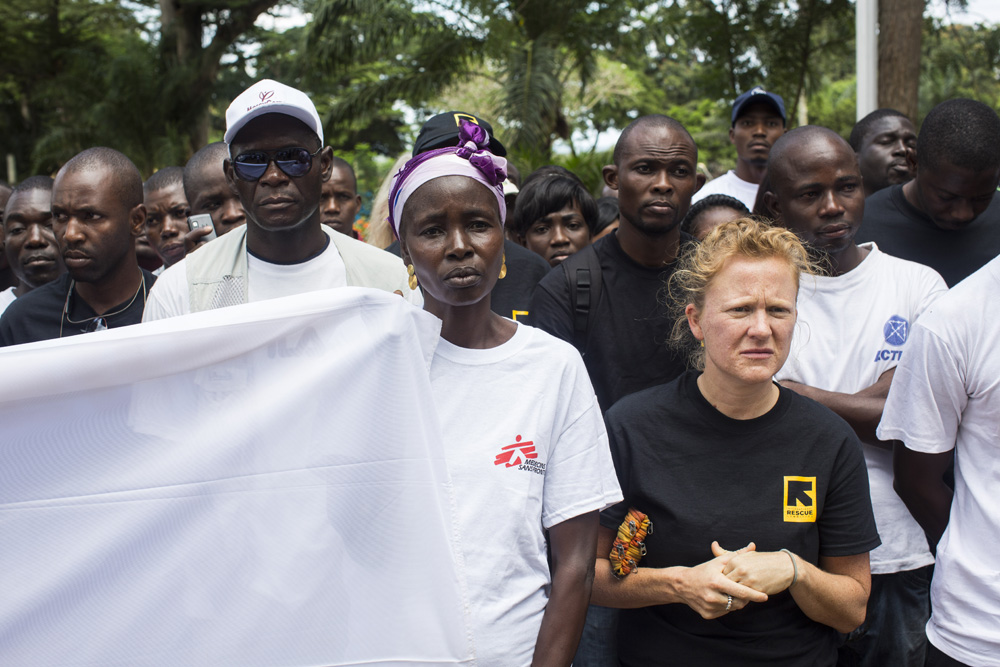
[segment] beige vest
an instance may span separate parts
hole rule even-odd
[[[190,311],[195,312],[240,304],[248,302],[246,229],[244,225],[203,246],[185,258],[186,272],[190,298]],[[391,254],[323,226],[323,230],[335,245],[346,266],[347,285],[376,288],[391,292],[398,290],[405,294],[409,292],[406,271],[401,259]]]

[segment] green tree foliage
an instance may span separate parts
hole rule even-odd
[[[965,97],[979,100],[995,108],[1000,108],[1000,26],[971,25],[942,25],[940,21],[926,20],[924,30],[920,100],[919,106],[921,117],[938,103],[956,97]]]
[[[144,121],[136,122],[136,117],[157,118],[156,89],[162,83],[151,46],[140,37],[141,26],[131,11],[118,3],[93,0],[8,0],[0,6],[0,127],[3,153],[14,155],[21,176],[49,172],[81,149],[95,145],[107,145],[125,151],[139,163],[154,164],[159,156],[172,154],[171,138],[175,130],[161,122],[154,131],[142,132],[138,128],[154,129]]]
[[[566,111],[567,82],[575,79],[581,92],[597,70],[598,54],[612,52],[619,43],[617,27],[635,13],[630,2],[607,3],[588,0],[561,0],[510,2],[491,0],[442,0],[434,3],[394,0],[376,4],[359,0],[324,0],[318,8],[309,39],[310,58],[326,72],[348,78],[348,83],[330,110],[330,123],[355,122],[374,116],[401,100],[418,109],[425,106],[460,81],[482,81],[494,99],[483,99],[479,107],[490,107],[496,111],[495,121],[504,128],[504,140],[513,150],[548,157],[555,139],[568,138],[572,129]]]

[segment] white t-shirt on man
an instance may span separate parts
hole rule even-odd
[[[908,352],[907,342],[912,325],[933,300],[948,290],[943,280],[933,269],[888,255],[871,243],[860,246],[871,250],[855,269],[841,276],[801,276],[797,303],[798,317],[789,358],[775,377],[779,380],[791,380],[828,391],[852,394],[876,383],[882,374],[895,367]],[[882,545],[870,553],[872,574],[887,574],[915,569],[934,563],[922,530],[893,489],[892,451],[864,443],[863,449],[868,470],[872,504]]]
[[[446,458],[458,505],[459,537],[464,557],[471,606],[474,642],[478,665],[529,666],[548,597],[551,579],[546,554],[545,530],[568,519],[605,508],[622,500],[602,416],[582,358],[572,346],[538,329],[519,324],[512,339],[492,349],[465,349],[441,339],[431,365],[431,382],[443,432]]]
[[[1000,667],[1000,470],[1000,300],[1000,258],[996,258],[950,290],[928,309],[915,327],[907,355],[897,369],[878,431],[879,438],[901,440],[909,450],[926,453],[955,452],[955,488],[948,525],[939,543],[931,591],[932,614],[926,628],[929,641],[942,652],[963,663],[980,667]]]
[[[743,202],[752,213],[759,188],[758,184],[745,181],[737,176],[734,170],[730,170],[725,174],[709,181],[697,192],[692,197],[692,204],[712,194],[723,194],[731,196]]]
[[[268,262],[248,252],[247,265],[247,285],[249,302],[259,301],[326,289],[347,286],[345,264],[334,243],[329,242],[325,250],[304,262],[292,264],[279,264]],[[149,295],[142,320],[149,321],[190,313],[190,295],[186,267],[186,258],[169,267],[157,280]]]

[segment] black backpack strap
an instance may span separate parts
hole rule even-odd
[[[601,269],[598,256],[590,245],[564,261],[562,266],[566,277],[573,306],[573,344],[582,354],[586,354],[590,331],[590,311],[598,305],[602,288]]]

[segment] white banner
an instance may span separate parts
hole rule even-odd
[[[193,666],[472,665],[473,653],[450,487],[428,380],[428,366],[438,340],[440,321],[391,294],[346,287],[0,351],[0,666]]]

